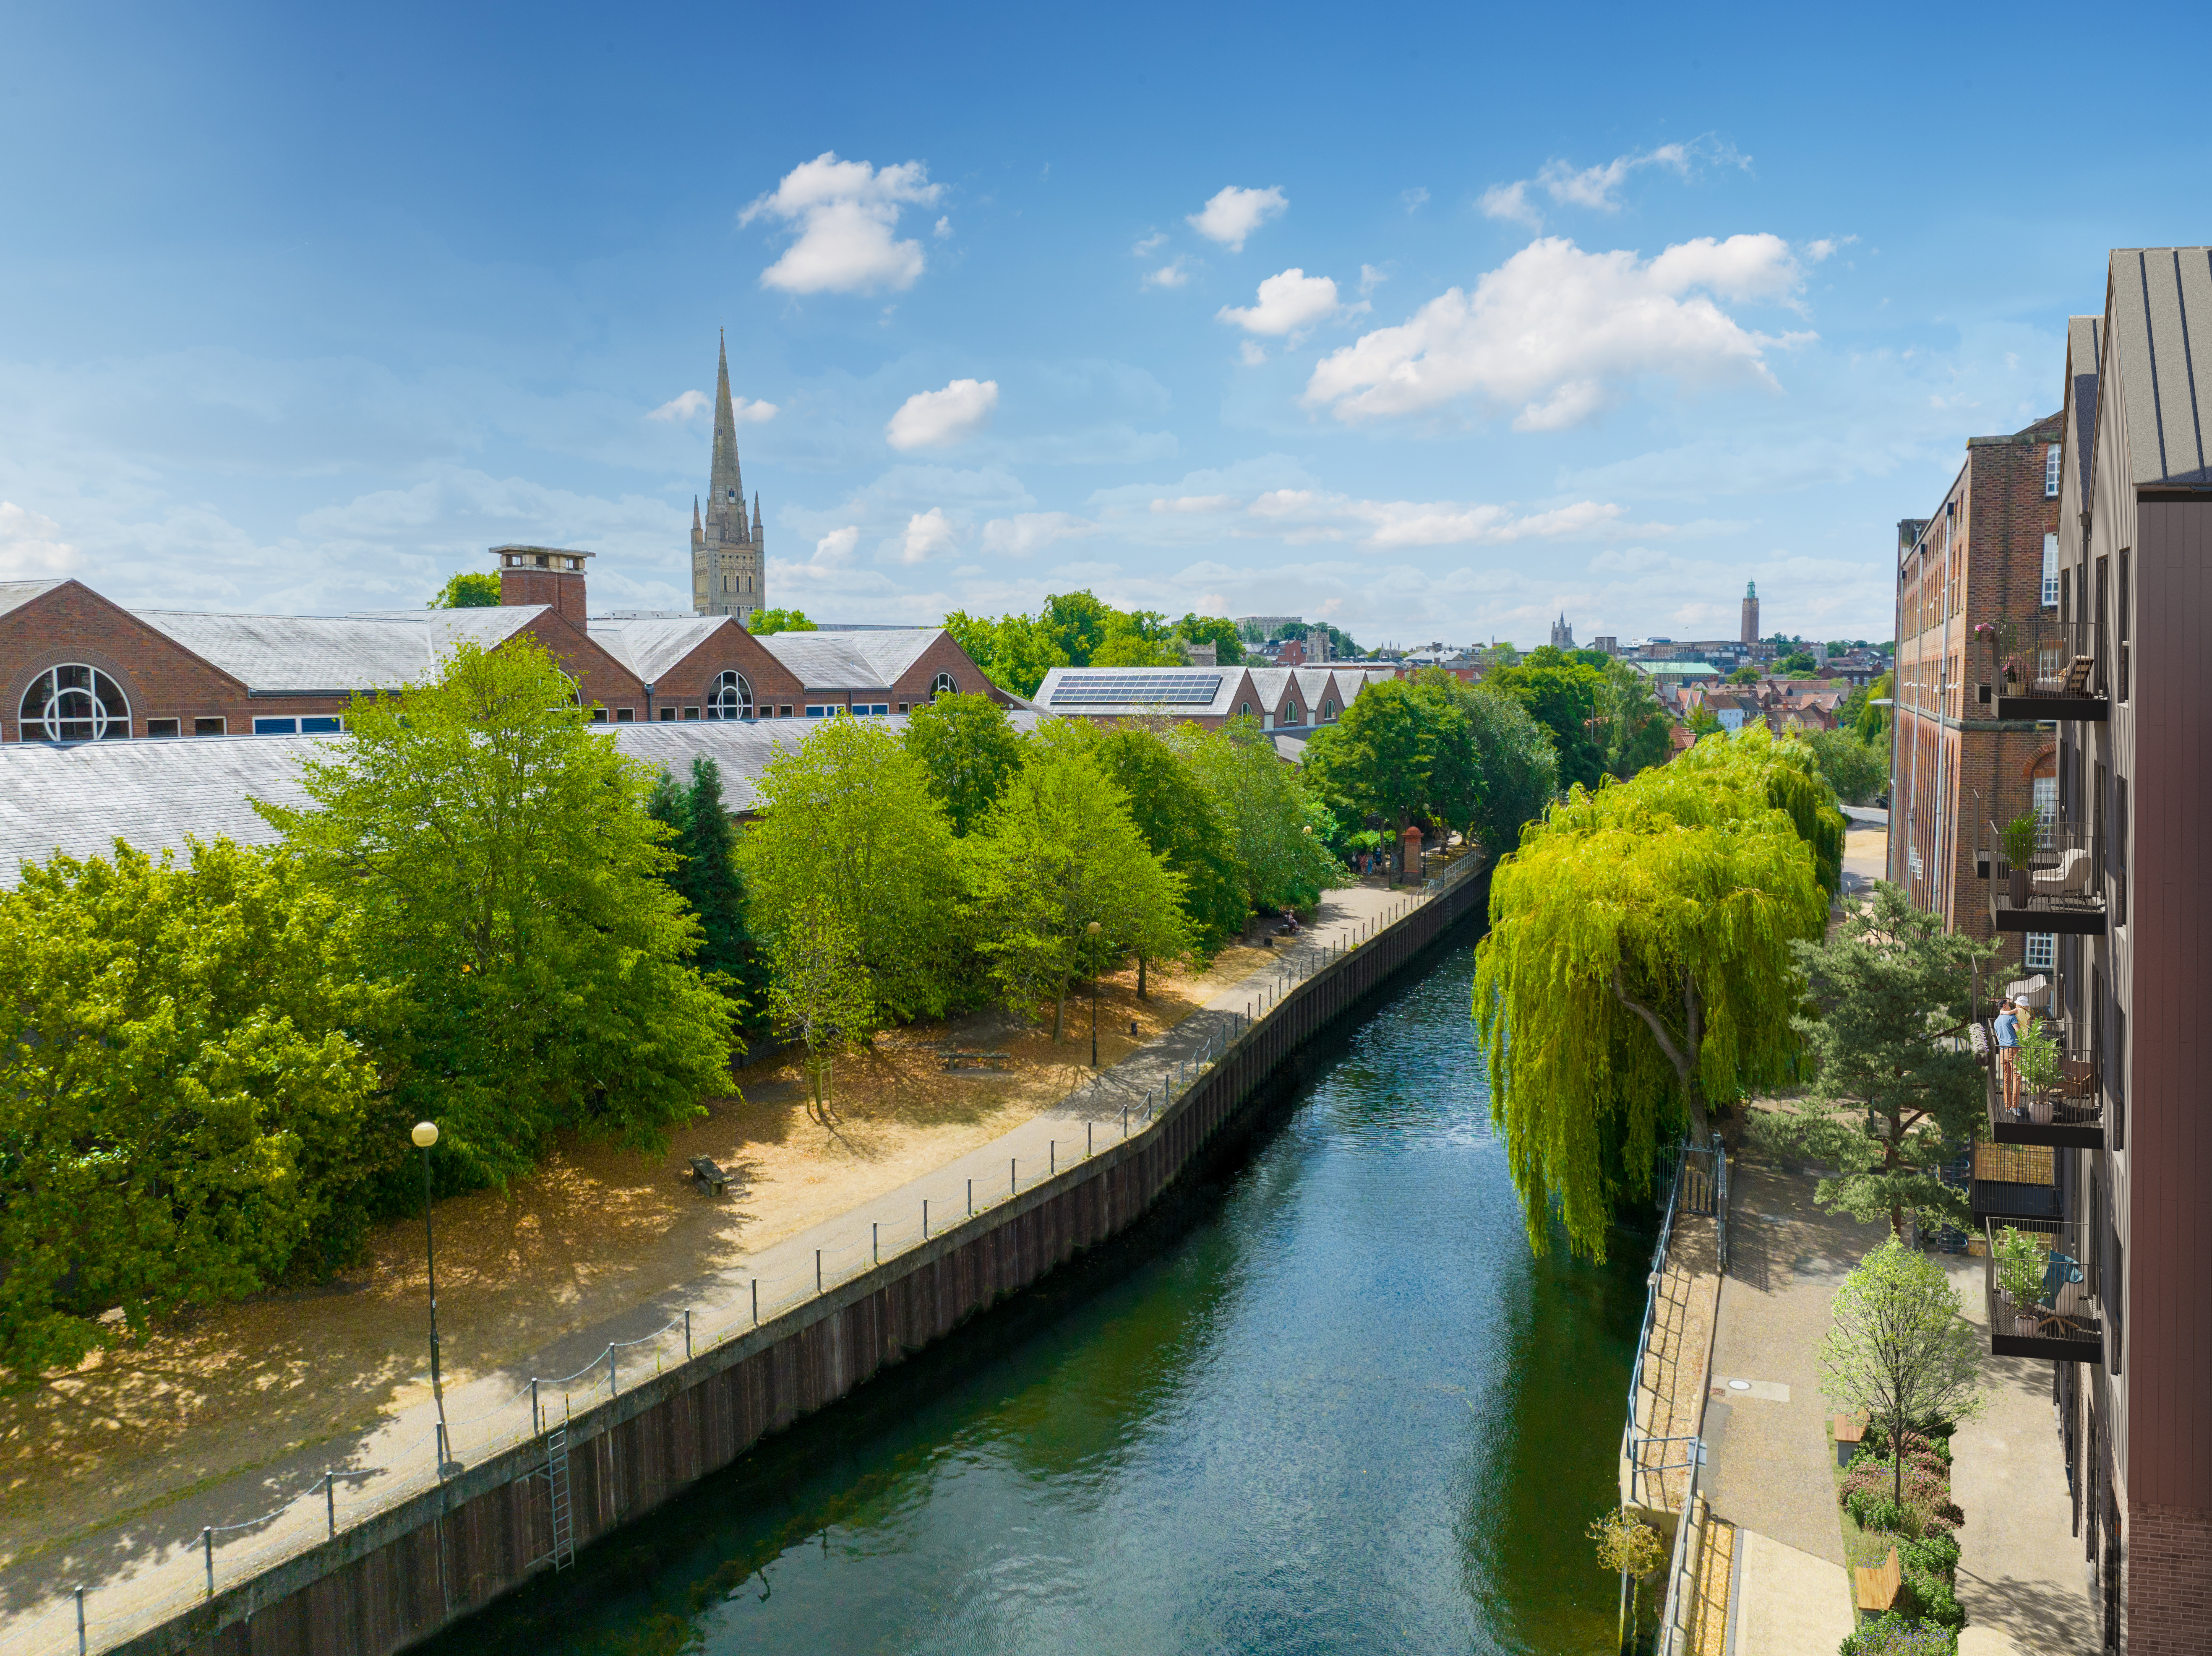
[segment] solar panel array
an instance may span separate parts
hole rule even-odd
[[[1164,672],[1064,672],[1055,682],[1050,701],[1053,706],[1127,704],[1209,705],[1218,695],[1223,675],[1168,671]]]

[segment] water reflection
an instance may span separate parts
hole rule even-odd
[[[1128,1245],[1107,1248],[823,1418],[770,1441],[738,1466],[440,1642],[445,1652],[1044,1652],[1607,1651],[1613,1637],[1613,1582],[1594,1568],[1582,1528],[1611,1495],[1621,1397],[1642,1299],[1637,1247],[1626,1238],[1607,1268],[1528,1258],[1467,1019],[1472,937],[1446,948],[1356,1027],[1308,1056],[1305,1078],[1277,1126],[1235,1172],[1194,1191]]]

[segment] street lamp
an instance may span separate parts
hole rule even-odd
[[[1098,975],[1097,945],[1102,929],[1100,922],[1094,919],[1087,924],[1086,932],[1091,941],[1093,972],[1091,1033],[1091,1062],[1095,1071],[1098,1067],[1097,1030]]]
[[[440,1344],[437,1328],[434,1269],[434,1243],[431,1212],[431,1180],[429,1152],[440,1136],[436,1124],[427,1120],[417,1123],[411,1131],[411,1141],[422,1149],[425,1200],[426,1253],[429,1298],[431,1378],[439,1416],[441,1441],[445,1434],[445,1412],[443,1408],[440,1361]]]

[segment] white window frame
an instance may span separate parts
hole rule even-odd
[[[16,706],[19,740],[35,742],[65,742],[127,739],[131,736],[131,714],[127,695],[110,674],[84,663],[61,663],[35,674]],[[52,710],[66,697],[84,697],[91,706],[83,718],[58,717]],[[25,719],[23,708],[42,683],[49,693],[38,714]],[[84,736],[53,735],[56,725],[86,725],[89,731]],[[84,674],[85,683],[63,685],[62,674]],[[106,691],[112,691],[112,707]]]
[[[930,688],[930,695],[933,700],[939,695],[959,694],[957,682],[949,672],[939,672],[934,676]]]
[[[257,736],[296,734],[298,731],[298,721],[296,716],[256,716],[252,720],[252,733]]]
[[[2063,444],[2052,443],[2047,447],[2044,488],[2044,498],[2055,499],[2059,495],[2063,463]]]
[[[2048,971],[2055,969],[2056,933],[2027,933],[2024,935],[2023,965],[2028,970]]]
[[[747,719],[754,716],[754,695],[748,680],[736,670],[724,670],[709,688],[706,715],[710,720]],[[729,711],[733,703],[736,710]]]
[[[2048,532],[2044,537],[2041,587],[2041,603],[2044,607],[2056,607],[2058,602],[2059,574],[2058,551],[2058,536],[2054,532]]]

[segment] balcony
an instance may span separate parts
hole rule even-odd
[[[1975,682],[1976,713],[2004,719],[2106,721],[2109,717],[2109,692],[2103,663],[2096,658],[2094,629],[2087,622],[2042,616],[1979,623],[1973,629],[1968,678]]]
[[[2098,1053],[2084,1037],[2074,1035],[2062,1025],[2045,1025],[2058,1043],[2057,1073],[2046,1085],[2030,1086],[2024,1077],[2015,1092],[2016,1103],[2008,1107],[2004,1101],[2001,1063],[1991,1046],[1985,1078],[1986,1107],[1993,1141],[1999,1145],[2038,1145],[2060,1148],[2100,1149],[2105,1141]]]
[[[1985,861],[1990,871],[1987,889],[1990,924],[1998,931],[2102,935],[2108,929],[2101,836],[2082,824],[2051,822],[2039,824],[2037,840],[2023,864],[2015,868],[2009,859],[2002,833],[1994,823],[1984,823],[1984,835],[1976,852],[1978,866]]]
[[[1972,1221],[1978,1227],[1989,1221],[2015,1224],[2057,1221],[2061,1216],[2060,1195],[2056,1183],[2053,1149],[2048,1147],[1978,1141],[1972,1147],[1969,1201]]]
[[[2079,1222],[2026,1220],[2009,1222],[1991,1220],[1984,1225],[1985,1289],[1991,1355],[2101,1364],[2104,1357],[2103,1318]]]

